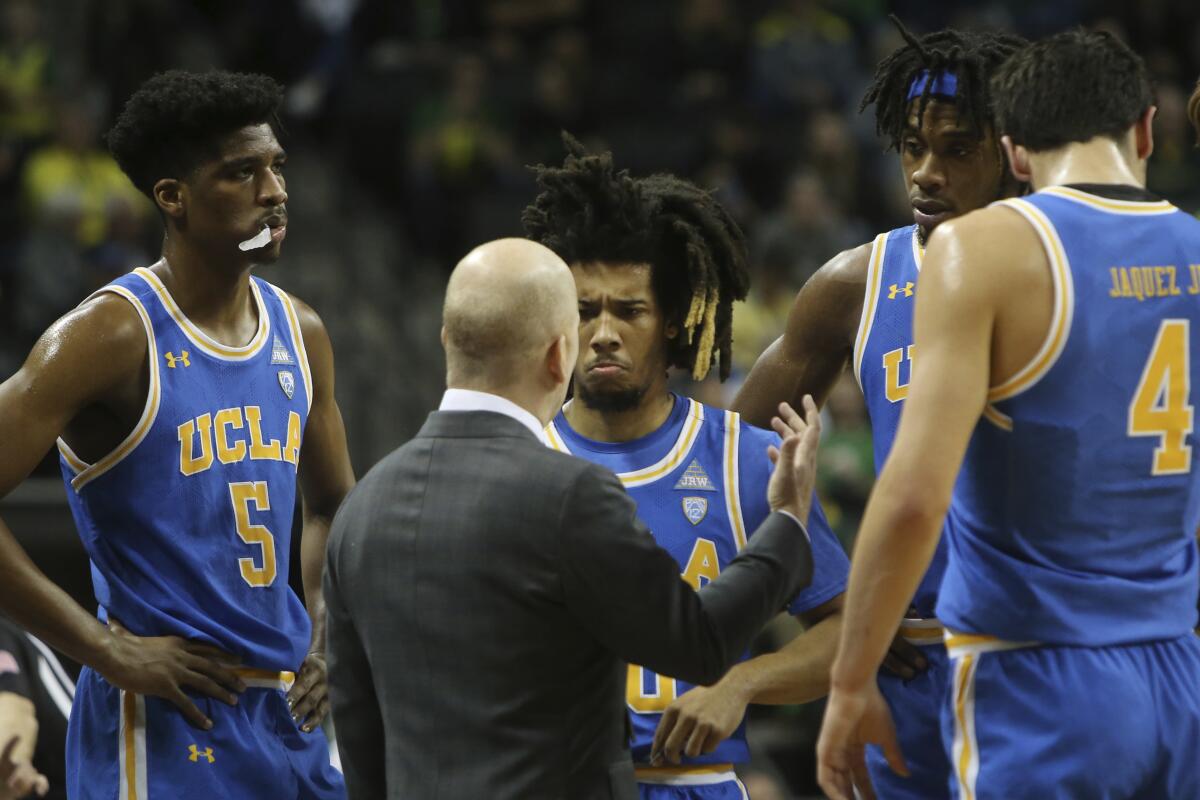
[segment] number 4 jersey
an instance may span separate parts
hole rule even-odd
[[[680,564],[682,578],[697,591],[720,574],[770,512],[765,493],[772,469],[766,447],[780,442],[777,434],[742,423],[738,415],[675,395],[673,410],[659,429],[635,441],[611,443],[587,439],[573,430],[561,411],[546,430],[550,446],[612,469],[637,505],[638,515],[661,546]],[[648,763],[655,730],[664,710],[691,685],[631,664],[628,671],[626,701],[632,716],[632,756],[636,763]],[[795,615],[825,604],[845,590],[849,561],[815,500],[807,525],[812,545],[814,568],[813,580],[787,607]],[[741,763],[749,759],[744,722],[710,754],[684,760],[688,764]]]
[[[1022,199],[1002,201],[1037,231],[1053,273],[1054,313],[1043,346],[1026,367],[989,393],[990,406],[970,442],[947,521],[949,560],[936,611],[948,629],[1011,641],[1094,647],[1172,638],[1189,634],[1195,623],[1198,582],[1195,531],[1185,527],[1195,447],[1194,404],[1200,380],[1200,220],[1130,187],[1089,187],[1102,194],[1071,187],[1052,187]]]
[[[286,293],[254,277],[250,289],[258,314],[258,329],[250,344],[230,348],[208,337],[184,316],[158,277],[148,269],[137,269],[100,290],[125,298],[139,314],[148,338],[149,392],[140,420],[120,446],[94,463],[84,462],[60,439],[60,460],[72,511],[90,562],[101,618],[114,617],[138,635],[173,635],[204,640],[242,657],[244,665],[273,670],[297,670],[309,644],[310,622],[302,603],[288,585],[290,544],[301,439],[311,403],[311,377],[295,310]]]

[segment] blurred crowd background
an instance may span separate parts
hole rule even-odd
[[[0,0],[0,381],[17,369],[41,330],[93,290],[133,267],[158,259],[162,225],[148,200],[134,190],[107,154],[101,137],[138,83],[163,68],[224,68],[268,73],[288,86],[284,123],[291,225],[283,259],[263,275],[296,293],[320,311],[334,339],[340,400],[358,473],[413,434],[444,388],[438,335],[442,285],[455,260],[485,238],[520,234],[519,212],[535,195],[528,164],[561,161],[560,130],[569,130],[591,147],[613,150],[617,163],[635,173],[673,171],[714,190],[747,231],[754,276],[751,299],[735,310],[735,377],[727,384],[680,385],[679,389],[722,405],[763,348],[779,334],[794,293],[828,257],[911,220],[897,157],[875,136],[873,113],[858,114],[859,101],[878,61],[902,42],[885,15],[894,11],[918,34],[942,27],[1010,29],[1032,38],[1078,24],[1113,30],[1144,55],[1156,83],[1158,112],[1149,187],[1193,213],[1200,209],[1200,162],[1183,109],[1200,70],[1200,7],[1192,0],[1013,0],[1009,2],[842,0]],[[828,403],[829,431],[822,451],[821,490],[839,532],[849,544],[873,478],[869,430],[855,381],[848,376]],[[755,711],[756,800],[811,793],[813,709]],[[74,571],[81,599],[90,593],[85,567]],[[77,545],[62,558],[83,558]],[[50,457],[41,471],[56,474]]]

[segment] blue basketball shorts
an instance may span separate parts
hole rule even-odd
[[[330,764],[328,744],[323,732],[302,733],[290,715],[285,696],[292,674],[249,670],[240,671],[248,687],[234,707],[206,697],[192,698],[214,724],[209,732],[193,727],[173,704],[160,698],[137,695],[117,689],[87,667],[80,675],[69,723],[67,747],[67,790],[72,800],[241,800],[256,798],[299,800],[344,800],[346,794],[341,774]]]
[[[889,706],[901,749],[910,773],[907,778],[894,773],[888,765],[880,748],[870,745],[866,751],[867,768],[876,794],[880,800],[942,800],[950,797],[950,763],[946,756],[942,741],[941,716],[946,700],[950,677],[950,663],[944,645],[935,639],[933,644],[922,644],[920,648],[929,665],[925,671],[907,681],[882,669],[878,676],[878,685]]]
[[[638,768],[635,772],[637,779],[640,800],[749,800],[745,788],[734,772],[731,764],[697,765],[693,767],[667,768]]]
[[[1123,800],[1127,798],[1200,799],[1200,639],[1191,634],[1172,640],[1106,647],[1018,646],[978,636],[949,637],[953,671],[952,693],[943,709],[943,737],[952,762],[954,795],[965,800],[1037,798],[1041,800]]]

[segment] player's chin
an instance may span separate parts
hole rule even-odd
[[[262,265],[275,263],[281,257],[282,251],[282,242],[277,242],[271,244],[252,253],[252,259],[253,263]]]

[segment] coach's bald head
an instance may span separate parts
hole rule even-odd
[[[477,247],[459,262],[449,280],[443,312],[442,339],[447,358],[447,387],[483,391],[507,397],[547,424],[562,404],[578,352],[578,303],[573,275],[565,263],[547,247],[525,239],[510,238],[493,241]]]

